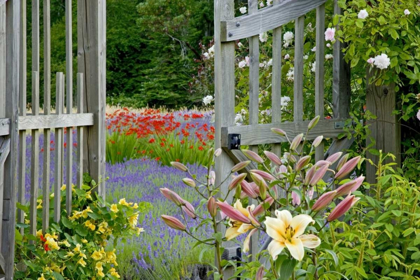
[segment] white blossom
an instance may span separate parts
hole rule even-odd
[[[407,9],[405,9],[404,12],[405,15],[410,15],[410,11]]]
[[[332,44],[328,43],[325,45],[329,48],[332,46],[330,45]]]
[[[208,49],[208,53],[210,57],[210,58],[214,56],[215,51],[214,50],[214,45]]]
[[[206,51],[203,55],[204,59],[206,60],[210,58],[208,51],[207,53]]]
[[[273,5],[272,4],[272,0],[267,0],[267,6]]]
[[[289,31],[287,31],[283,36],[284,41],[290,44],[293,40],[294,39],[294,35],[293,32]]]
[[[287,80],[292,81],[294,81],[294,68],[292,68],[294,67],[290,68],[286,75],[287,79]]]
[[[243,44],[240,42],[238,42],[238,47],[241,48],[243,47]]]
[[[289,53],[288,55],[287,53],[284,58],[286,60],[288,60],[290,57]]]
[[[314,30],[313,25],[312,27],[312,23],[309,23],[307,26],[308,33],[309,32],[313,32]]]
[[[374,60],[374,64],[377,68],[382,69],[386,69],[390,65],[390,61],[389,57],[385,54],[381,54],[381,55],[375,57]]]
[[[304,55],[303,58],[305,60],[309,59],[308,58],[308,55]]]
[[[209,95],[205,97],[204,96],[203,101],[204,105],[208,105],[214,100],[213,96]]]
[[[243,122],[243,118],[241,114],[237,113],[239,114],[236,114],[235,119],[236,120],[234,120],[236,124],[241,124]]]
[[[325,40],[327,41],[331,41],[331,42],[335,41],[335,30],[336,32],[335,28],[327,28],[327,30],[325,32]]]
[[[266,67],[266,62],[261,62],[260,64],[259,62],[259,67],[262,68]]]
[[[367,62],[368,63],[372,65],[374,62],[374,57],[373,59],[372,57],[368,59]]]
[[[420,119],[420,110],[419,110],[416,116],[419,121]]]
[[[287,107],[288,103],[291,101],[290,97],[286,96],[282,96],[284,97],[281,97],[281,104],[280,104],[282,108]]]
[[[316,46],[314,46],[311,50],[312,52],[316,52]]]
[[[261,8],[264,7],[264,2],[261,2],[259,5]]]
[[[270,59],[267,63],[267,66],[272,66],[272,61],[274,60]]]
[[[261,33],[259,36],[259,40],[262,42],[266,42],[268,40],[268,36],[267,32],[263,32],[265,33]]]
[[[247,64],[245,60],[243,60],[239,62],[238,67],[241,68],[245,68],[243,67],[247,66]]]
[[[315,73],[316,71],[316,61],[312,64],[311,71]]]
[[[369,14],[368,13],[366,10],[361,10],[358,14],[358,18],[360,19],[364,19],[368,17]]]
[[[325,57],[326,61],[327,60],[333,59],[333,55],[331,54],[326,54]]]
[[[247,11],[247,7],[242,7],[238,10],[243,14],[245,14]]]
[[[241,113],[242,115],[246,115],[247,113],[248,112],[244,109],[241,109]]]

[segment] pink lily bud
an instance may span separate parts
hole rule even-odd
[[[248,196],[252,198],[257,198],[258,196],[258,195],[253,189],[251,185],[247,181],[243,180],[242,182],[241,180],[241,187],[243,192]]]
[[[348,211],[360,198],[358,198],[353,195],[349,195],[334,208],[331,212],[327,219],[328,222],[330,222],[340,217]]]
[[[260,225],[259,221],[256,219],[253,213],[253,211],[254,205],[250,206],[249,207],[248,205],[247,210],[249,214],[249,219],[251,220],[251,224],[256,227],[259,227]]]
[[[240,170],[241,170],[246,167],[252,162],[250,161],[242,161],[244,162],[240,162],[234,166],[231,170],[232,173],[234,173]]]
[[[196,184],[194,180],[190,178],[185,178],[181,180],[187,185],[194,188],[196,187]]]
[[[268,151],[264,151],[264,153],[269,160],[273,163],[279,166],[283,164],[282,163],[280,159],[277,155],[273,153]]]
[[[292,196],[292,204],[295,206],[297,206],[301,204],[301,200],[299,195],[295,192],[292,191],[291,198]]]
[[[265,274],[265,270],[263,266],[261,266],[258,270],[256,275],[256,279],[254,280],[263,280],[264,274]]]
[[[171,165],[177,169],[181,171],[187,172],[188,170],[188,168],[183,164],[179,162],[170,162]]]
[[[246,173],[243,173],[239,175],[234,177],[230,184],[229,183],[228,189],[231,190],[233,189],[245,179],[247,175]]]
[[[214,171],[210,171],[209,175],[208,184],[213,186],[215,183],[216,175]]]
[[[176,193],[166,188],[160,188],[160,192],[168,199],[173,202],[178,206],[181,206],[183,203],[183,199]]]
[[[287,135],[285,131],[281,129],[277,128],[271,128],[271,131],[281,136],[285,137]]]
[[[351,159],[346,163],[344,164],[340,170],[336,173],[335,178],[336,179],[338,180],[343,178],[349,174],[357,165],[361,158],[361,156],[357,156],[357,157]]]
[[[320,166],[326,165],[330,166],[332,163],[330,161],[324,160],[320,160],[318,161],[314,164],[318,167],[322,167]]]
[[[240,222],[249,224],[251,223],[250,219],[243,214],[238,210],[227,203],[225,202],[216,202],[216,203],[219,207],[223,213],[231,219],[236,221],[240,221]]]
[[[262,199],[265,199],[268,186],[264,179],[258,174],[253,172],[250,172],[251,177],[257,186],[258,186],[259,190],[259,194]]]
[[[320,167],[315,173],[310,181],[309,185],[310,184],[312,186],[316,185],[324,176],[327,171],[329,167],[328,165],[323,165],[325,166]]]
[[[311,160],[311,156],[305,156],[301,158],[298,162],[295,167],[296,172],[298,172],[304,168],[310,161]]]
[[[249,183],[251,187],[254,191],[256,193],[259,195],[259,188],[256,184],[255,182],[251,182]]]
[[[288,160],[291,161],[289,162],[293,164],[294,163],[298,160],[296,158],[293,154],[292,156],[289,152],[288,156]]]
[[[298,134],[293,140],[290,146],[290,150],[296,150],[301,142],[303,138],[304,134],[302,133],[300,134]]]
[[[195,213],[195,210],[191,203],[185,200],[183,200],[183,204],[185,204],[181,207],[184,212],[190,217],[193,219],[195,219],[197,217]]]
[[[272,197],[268,197],[268,198],[264,200],[264,202],[260,204],[256,207],[255,208],[253,211],[253,215],[256,216],[257,216],[263,213],[264,212],[264,208],[263,204],[267,203],[271,206],[273,204],[274,200]]]
[[[312,187],[308,189],[307,194],[308,198],[311,200],[312,200],[314,193],[314,187]]]
[[[336,169],[338,172],[342,167],[347,161],[350,155],[351,154],[347,154],[343,156],[342,157],[338,163]]]
[[[318,199],[312,207],[312,210],[315,211],[319,211],[327,207],[332,201],[335,197],[337,192],[336,190],[334,191],[332,191],[325,193],[320,197]]]
[[[216,201],[214,197],[210,197],[207,203],[207,208],[209,212],[212,217],[215,217],[217,213],[217,208]]]
[[[320,118],[319,114],[318,116],[317,116],[313,119],[312,119],[308,125],[308,130],[310,130],[314,128],[318,123]]]
[[[262,158],[256,153],[252,151],[248,150],[242,150],[242,151],[245,155],[246,156],[250,159],[254,161],[259,163],[263,163],[264,162]]]
[[[320,145],[323,139],[323,136],[319,136],[315,138],[312,144],[314,148],[315,146],[315,148],[318,147]]]
[[[314,175],[316,171],[317,166],[315,165],[311,167],[306,173],[306,174],[303,184],[305,185],[309,185],[309,183]]]
[[[176,218],[172,216],[165,215],[161,215],[161,217],[166,224],[170,227],[174,229],[184,231],[186,230],[186,226],[180,221]]]
[[[215,150],[214,155],[216,157],[220,156],[222,152],[222,150],[223,149],[219,148]]]
[[[335,162],[341,157],[342,153],[343,152],[339,152],[335,153],[327,158],[326,161],[329,161],[332,165]]]
[[[365,178],[364,176],[360,176],[354,180],[351,181],[344,184],[338,188],[337,188],[336,192],[337,191],[336,197],[347,195],[356,190],[361,186]]]
[[[287,168],[285,165],[281,165],[279,168],[280,178],[284,178],[285,175],[283,175],[288,173]]]
[[[264,171],[256,169],[254,169],[250,171],[259,175],[264,179],[269,181],[273,181],[277,179],[270,174]]]

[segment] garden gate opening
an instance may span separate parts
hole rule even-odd
[[[66,51],[66,73],[51,73],[51,25],[50,0],[32,0],[29,8],[26,0],[9,0],[4,4],[0,4],[0,218],[0,279],[12,279],[14,267],[14,251],[16,222],[24,224],[25,218],[22,211],[16,209],[16,202],[25,204],[25,168],[27,159],[31,161],[30,172],[30,215],[29,220],[31,233],[36,235],[36,216],[38,191],[42,189],[43,199],[43,232],[48,228],[49,210],[48,199],[51,191],[55,193],[53,209],[54,221],[58,221],[61,212],[59,200],[60,190],[63,184],[81,186],[84,172],[88,172],[94,180],[100,183],[98,191],[102,197],[105,193],[105,109],[106,71],[105,67],[106,45],[105,33],[106,27],[106,0],[65,0],[66,29],[64,30]],[[73,68],[73,63],[76,53],[73,48],[73,7],[77,7],[77,72]],[[29,132],[32,136],[31,154],[26,154],[26,137]],[[66,208],[68,214],[72,204],[71,195],[67,195]],[[27,28],[27,7],[31,12],[31,28]],[[77,113],[73,109],[73,98],[77,97]],[[73,154],[73,149],[77,149],[77,157],[63,156]],[[27,91],[27,80],[31,81],[31,92]],[[32,57],[28,66],[27,53],[31,53]],[[54,174],[50,174],[51,164],[55,165]],[[51,98],[51,91],[55,91],[55,103]],[[44,172],[39,176],[41,160]],[[77,138],[73,139],[73,131],[77,131]],[[27,103],[27,96],[31,98],[30,107]],[[40,96],[44,105],[40,109]],[[27,67],[32,67],[28,75]],[[40,148],[40,139],[44,141]],[[67,192],[72,193],[69,186]],[[42,43],[43,53],[40,53]]]
[[[343,130],[344,120],[349,117],[350,88],[349,81],[349,66],[343,61],[342,44],[338,41],[334,42],[333,83],[332,101],[333,119],[324,119],[324,103],[325,15],[326,0],[274,0],[273,5],[258,9],[258,0],[248,0],[248,15],[234,17],[235,11],[234,0],[215,0],[215,83],[216,129],[215,148],[222,148],[224,152],[216,161],[217,185],[221,183],[221,178],[228,176],[233,165],[247,158],[238,150],[230,150],[228,146],[228,139],[230,134],[239,134],[241,139],[241,145],[248,145],[252,151],[258,152],[258,145],[272,144],[272,151],[280,155],[281,151],[281,143],[288,140],[271,132],[271,128],[280,128],[285,131],[290,139],[306,130],[310,120],[304,120],[303,72],[304,66],[304,41],[305,15],[316,8],[316,37],[315,96],[315,116],[320,115],[321,119],[316,127],[309,132],[308,139],[313,139],[321,134],[326,138],[336,138]],[[282,44],[282,26],[293,20],[295,21],[295,42],[294,46],[295,56],[294,65],[293,122],[282,122],[281,107]],[[235,41],[245,38],[249,39],[249,125],[237,126],[234,121],[235,117]],[[259,83],[259,34],[271,30],[273,34],[272,61],[272,106],[271,110],[272,124],[259,124],[259,96],[260,92]],[[316,160],[324,159],[329,154],[349,148],[349,140],[336,140],[325,156],[322,143],[316,150]],[[258,251],[258,236],[254,237],[250,247],[254,257]],[[339,15],[340,9],[334,0],[334,13]],[[227,192],[228,181],[224,186],[223,192]]]

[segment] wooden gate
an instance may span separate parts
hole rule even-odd
[[[31,0],[31,46],[27,46],[27,9],[26,0],[9,0],[4,4],[0,4],[0,218],[0,238],[0,279],[13,279],[16,222],[23,223],[25,218],[22,211],[16,211],[16,203],[26,204],[25,196],[26,139],[31,134],[30,201],[30,232],[35,235],[37,230],[36,213],[38,191],[42,189],[43,201],[43,232],[48,228],[49,214],[50,178],[54,180],[52,190],[55,194],[53,219],[57,222],[60,218],[60,189],[63,184],[81,186],[84,171],[88,173],[99,183],[99,193],[103,198],[105,194],[105,186],[103,181],[105,177],[105,78],[105,70],[106,42],[105,38],[106,20],[106,0],[77,0],[77,79],[73,79],[73,60],[76,54],[73,50],[73,0],[65,0],[65,22],[66,68],[66,73],[55,73],[56,102],[51,102],[51,27],[50,0]],[[27,52],[29,48],[32,54],[31,73],[31,93],[27,93]],[[73,152],[73,143],[77,143],[77,181],[72,180]],[[71,187],[67,187],[66,213],[71,213]],[[39,154],[43,156],[43,173],[40,177]],[[50,174],[51,165],[50,156],[54,157],[54,175]],[[27,94],[31,96],[30,110],[27,109]],[[40,44],[42,37],[44,53],[40,55]],[[73,142],[73,133],[77,129],[77,142]],[[77,112],[73,108],[73,100],[76,96]],[[40,137],[43,133],[44,145],[40,148]],[[66,181],[63,183],[63,170],[66,166]],[[43,107],[41,113],[40,106],[40,94],[43,98]],[[52,135],[55,139],[53,150],[50,143]],[[68,153],[64,163],[64,153]],[[42,17],[44,24],[39,24]],[[43,69],[39,66],[43,61]],[[38,183],[42,176],[42,184]]]
[[[336,138],[343,130],[343,121],[348,118],[348,114],[350,98],[349,73],[349,67],[344,63],[341,42],[335,41],[334,48],[333,76],[333,80],[332,105],[334,114],[332,119],[324,119],[324,106],[325,10],[326,0],[274,0],[272,5],[259,9],[257,0],[248,0],[248,15],[234,17],[235,11],[234,0],[215,0],[215,68],[216,148],[223,148],[224,153],[216,159],[216,169],[218,182],[230,174],[231,166],[247,158],[238,150],[230,150],[227,141],[230,134],[240,134],[241,145],[249,145],[250,149],[258,152],[258,145],[267,144],[272,144],[272,151],[280,155],[282,142],[287,142],[285,138],[271,132],[271,128],[275,127],[280,128],[287,132],[289,138],[293,139],[296,135],[306,131],[310,120],[303,120],[303,106],[304,98],[303,94],[304,42],[305,15],[316,8],[316,49],[315,90],[315,115],[320,115],[321,119],[316,127],[308,133],[308,139],[313,139],[321,134],[326,138]],[[282,42],[282,26],[293,20],[295,21],[294,91],[293,96],[294,101],[293,122],[282,122],[281,114]],[[249,41],[249,125],[238,126],[234,123],[235,109],[235,41],[247,38]],[[272,106],[271,110],[272,118],[272,124],[259,124],[259,34],[273,30],[272,59]],[[316,151],[316,160],[325,158],[324,145],[319,145]],[[348,142],[335,140],[333,149],[344,149]],[[251,247],[251,252],[258,252],[257,242],[253,240]],[[341,13],[336,1],[334,1],[334,13]],[[227,192],[228,182],[225,182],[223,192]]]

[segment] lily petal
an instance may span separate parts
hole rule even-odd
[[[283,221],[275,218],[267,217],[266,218],[265,222],[266,228],[266,232],[269,236],[275,240],[283,242],[285,241],[285,239],[283,235],[286,231],[286,226]]]
[[[281,253],[285,246],[284,243],[279,242],[275,240],[272,240],[268,246],[268,248],[267,248],[270,255],[272,256],[273,260],[276,260],[278,255]]]
[[[244,216],[248,217],[249,213],[248,215],[248,212],[243,206],[240,200],[239,199],[235,202],[234,207],[235,208],[241,212]]]
[[[292,216],[290,212],[288,210],[284,210],[280,211],[276,210],[275,213],[278,219],[282,220],[285,224],[286,227],[291,224],[292,220]]]
[[[239,227],[231,227],[226,230],[225,237],[228,239],[226,240],[230,240],[242,234],[242,233],[238,231]]]
[[[295,231],[294,237],[298,237],[303,234],[305,230],[309,223],[314,222],[314,221],[311,216],[305,214],[301,214],[294,217],[291,222],[290,225]]]
[[[247,236],[244,242],[243,252],[245,252],[245,253],[249,251],[249,245],[251,236],[259,229],[253,229]]]
[[[293,258],[294,258],[299,261],[300,261],[303,259],[304,255],[304,247],[302,241],[298,238],[292,238],[290,241],[288,240],[287,239],[285,243]]]
[[[321,241],[319,237],[315,235],[311,234],[307,234],[309,235],[302,235],[298,238],[302,241],[303,246],[309,248],[313,248],[311,249],[318,247],[321,243]]]
[[[242,224],[237,230],[240,234],[245,233],[253,228],[255,228],[250,224]]]

